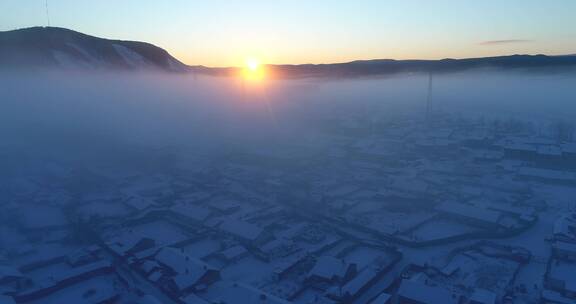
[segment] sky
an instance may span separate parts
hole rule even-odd
[[[80,1],[76,0],[48,0],[49,24],[105,38],[145,41],[164,48],[185,64],[212,66],[240,66],[248,58],[256,58],[264,63],[287,64],[343,62],[362,59],[426,59],[461,58],[516,54],[576,54],[576,0],[358,0],[352,1],[318,0],[121,0]],[[0,31],[27,27],[48,25],[45,0],[0,0]]]

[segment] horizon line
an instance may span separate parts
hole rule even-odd
[[[339,61],[315,63],[308,62],[300,63],[262,63],[263,66],[283,66],[320,65],[347,64],[357,62],[380,61],[386,60],[397,61],[431,61],[454,60],[477,59],[516,56],[546,56],[550,57],[565,56],[576,56],[576,53],[561,54],[533,53],[509,53],[490,56],[466,57],[439,57],[432,59],[425,59],[413,58],[401,59],[386,57],[363,59],[354,59],[347,61]],[[64,27],[49,25],[38,25],[34,26],[24,27],[5,30],[1,30],[0,32],[6,32],[30,29],[36,28],[53,29],[61,29],[70,31],[96,38],[114,41],[119,41],[145,43],[155,46],[167,52],[171,56],[185,65],[189,67],[216,69],[238,69],[244,67],[240,65],[236,66],[216,66],[200,64],[191,64],[183,61],[174,55],[164,47],[148,41],[131,40],[108,38],[96,36],[73,29]],[[513,41],[530,41],[528,40],[500,40],[488,41],[490,42]],[[479,43],[479,45],[483,45],[486,41]]]

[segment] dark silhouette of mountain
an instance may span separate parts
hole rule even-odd
[[[397,60],[389,59],[361,60],[343,63],[321,64],[277,65],[267,65],[267,70],[276,77],[296,78],[301,77],[349,77],[383,75],[399,73],[420,72],[433,73],[455,72],[476,69],[497,69],[533,71],[554,71],[576,68],[576,55],[547,56],[543,55],[510,55],[508,56],[487,57],[481,58],[428,60]],[[240,68],[229,67],[225,68],[215,68],[197,67],[193,70],[201,73],[224,76],[237,74]]]
[[[190,68],[174,58],[163,49],[148,43],[131,41],[112,40],[94,37],[64,28],[50,27],[34,27],[0,32],[0,68],[16,67],[55,67],[71,69],[110,69],[133,70],[149,69],[181,72],[186,71]]]
[[[421,60],[394,60],[390,59],[362,60],[344,63],[324,64],[284,65],[270,65],[269,69],[278,76],[296,77],[311,76],[354,76],[388,74],[406,72],[451,72],[482,68],[515,69],[552,68],[556,69],[561,68],[576,67],[576,55],[557,56],[535,55],[511,55],[507,56],[461,59]]]
[[[230,67],[222,68],[213,68],[201,66],[187,66],[170,55],[164,49],[143,42],[112,40],[94,37],[67,29],[52,27],[34,27],[23,29],[0,32],[0,69],[6,67],[56,67],[80,69],[108,69],[141,70],[155,69],[180,72],[189,71],[213,75],[230,75],[238,72],[239,68]],[[576,55],[553,56],[539,55],[512,55],[506,56],[462,59],[422,60],[397,60],[389,59],[361,60],[344,63],[325,64],[267,65],[269,71],[279,77],[339,77],[379,75],[407,72],[449,72],[480,68],[523,69],[545,68],[562,69],[569,67],[576,67]]]

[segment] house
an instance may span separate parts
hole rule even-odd
[[[0,285],[6,284],[10,284],[24,278],[24,275],[16,268],[11,266],[1,265],[0,266]]]
[[[76,267],[71,267],[65,263],[60,264],[63,266],[61,270],[52,272],[50,276],[50,280],[43,281],[44,284],[36,285],[19,293],[14,296],[17,303],[26,302],[38,300],[46,296],[71,286],[98,276],[112,273],[114,269],[111,262],[103,260]]]
[[[180,299],[182,303],[187,304],[208,304],[210,303],[206,301],[196,295],[197,294],[192,293],[190,294],[185,296]]]
[[[158,283],[162,278],[164,275],[161,270],[157,269],[158,270],[154,270],[149,274],[146,277],[148,280],[154,283]]]
[[[542,182],[547,183],[553,183],[572,184],[576,183],[576,174],[572,172],[568,171],[564,171],[548,169],[529,167],[524,166],[519,169],[517,173],[518,177],[525,180],[530,180]]]
[[[176,217],[190,222],[199,224],[204,222],[211,214],[210,210],[206,208],[189,204],[178,204],[170,208],[170,212]]]
[[[576,164],[576,143],[572,142],[568,143],[566,143],[561,146],[562,150],[562,154],[564,161],[568,164],[572,165],[572,166]]]
[[[271,241],[260,247],[260,250],[270,257],[285,257],[299,250],[299,248],[294,241],[281,239],[278,239]]]
[[[450,137],[458,140],[460,145],[464,145],[469,147],[476,148],[486,147],[493,139],[489,134],[487,130],[482,128],[473,130],[456,132]]]
[[[262,304],[288,304],[293,303],[288,301],[267,293],[263,291],[248,285],[236,282],[228,281],[221,281],[214,284],[210,289],[205,297],[211,299],[210,303],[223,303]]]
[[[359,273],[352,279],[342,286],[337,287],[332,290],[330,294],[331,298],[342,301],[348,303],[359,297],[363,293],[375,284],[381,276],[382,272],[381,270],[375,267],[368,267]]]
[[[219,212],[226,215],[232,214],[241,209],[241,205],[237,202],[230,199],[224,198],[219,198],[213,200],[209,202],[209,206]]]
[[[563,259],[568,260],[576,261],[576,243],[570,243],[559,241],[555,241],[552,246],[553,251],[556,257]]]
[[[368,304],[391,304],[392,302],[392,295],[384,292],[382,293],[372,301]]]
[[[297,265],[308,257],[307,253],[303,252],[299,252],[294,255],[289,257],[286,259],[279,262],[274,270],[274,277],[278,280],[280,280],[284,278],[287,273],[294,269]]]
[[[507,158],[523,160],[528,161],[535,160],[537,152],[537,147],[534,145],[523,143],[512,142],[508,143],[504,146],[504,153]]]
[[[464,204],[448,201],[446,201],[436,206],[435,210],[451,217],[479,226],[487,228],[499,228],[502,216],[501,212],[486,209]]]
[[[309,271],[306,281],[313,282],[317,281],[322,282],[341,283],[347,281],[356,274],[356,264],[352,263],[347,263],[344,261],[335,257],[329,256],[322,256],[317,259],[315,266]]]
[[[455,304],[458,302],[452,294],[447,290],[440,287],[429,286],[422,282],[409,280],[404,279],[401,283],[401,285],[398,291],[398,304]]]
[[[29,232],[42,232],[60,230],[66,229],[69,224],[68,220],[61,207],[45,205],[47,206],[35,204],[20,208],[20,222],[22,229],[23,229]]]
[[[132,252],[131,255],[134,259],[138,260],[142,260],[150,258],[155,255],[158,250],[158,247],[154,246],[147,249],[142,250],[137,252]]]
[[[162,304],[162,302],[155,297],[149,294],[144,295],[138,299],[138,303],[145,304]]]
[[[478,151],[474,153],[474,157],[475,161],[480,162],[497,162],[501,161],[504,156],[503,152],[487,150],[481,150],[483,151]]]
[[[224,250],[217,253],[216,254],[217,257],[225,261],[230,263],[235,262],[249,255],[249,253],[244,246],[238,245],[237,245]]]
[[[151,199],[139,196],[132,196],[125,200],[124,203],[126,206],[135,212],[141,212],[151,208],[157,204],[152,200]]]
[[[220,275],[219,271],[206,264],[201,260],[188,256],[178,249],[170,247],[163,247],[155,256],[155,260],[160,265],[166,268],[172,275],[167,284],[163,287],[174,295],[179,296],[191,292],[202,290],[210,285],[220,279]]]
[[[545,286],[548,288],[558,292],[564,296],[569,298],[576,299],[576,276],[573,275],[576,271],[576,263],[571,262],[566,260],[558,259],[551,259],[546,273],[545,282]]]
[[[16,303],[13,298],[13,297],[6,295],[0,295],[0,304],[16,304]]]
[[[125,232],[109,239],[105,244],[109,250],[119,257],[126,257],[132,254],[152,248],[156,247],[156,241],[150,238],[141,236],[137,234],[129,232]]]
[[[574,300],[563,296],[563,295],[555,291],[548,289],[544,289],[542,292],[540,301],[543,303],[565,304],[573,304]]]
[[[553,145],[545,145],[537,147],[536,160],[539,164],[546,165],[561,165],[563,161],[563,155],[562,150],[559,146]]]
[[[401,177],[403,178],[396,178],[389,187],[393,190],[405,193],[409,193],[418,196],[433,196],[434,192],[431,186],[426,182],[422,180],[407,178]]]
[[[234,219],[226,219],[220,224],[219,228],[220,230],[237,238],[242,241],[244,241],[252,244],[261,241],[264,237],[264,233],[263,229],[253,224],[246,222]]]
[[[75,267],[91,263],[99,259],[97,255],[92,253],[86,249],[80,249],[68,255],[67,256],[67,263],[71,266]]]
[[[145,276],[148,276],[153,272],[161,268],[161,267],[156,261],[146,260],[141,264],[139,268],[143,272]]]
[[[487,290],[479,288],[476,288],[472,294],[469,300],[470,300],[469,304],[495,304],[497,300],[497,296],[494,292]]]
[[[209,192],[204,191],[196,189],[191,193],[189,193],[182,195],[181,199],[177,200],[180,202],[190,202],[199,203],[203,202],[207,200],[213,196],[214,195]]]
[[[555,239],[558,240],[568,242],[576,242],[576,214],[565,215],[560,217],[554,224],[554,229],[553,234]]]

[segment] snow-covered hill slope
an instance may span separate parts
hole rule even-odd
[[[109,69],[132,70],[158,70],[180,72],[187,71],[189,67],[177,60],[163,49],[148,43],[131,41],[110,40],[91,36],[63,28],[49,27],[35,27],[23,29],[0,32],[0,68],[35,67],[54,67],[70,69]]]

